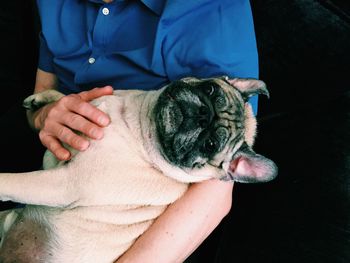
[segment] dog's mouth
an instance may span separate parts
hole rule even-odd
[[[187,84],[179,81],[179,82],[174,83],[165,90],[158,101],[157,116],[158,132],[167,137],[172,137],[181,130],[189,132],[190,130],[197,129],[202,130],[210,126],[214,118],[215,114],[213,106],[210,100],[206,97],[204,93],[193,88]]]
[[[172,163],[184,167],[191,167],[199,165],[197,160],[199,156],[208,159],[217,152],[221,150],[229,135],[228,127],[220,124],[220,118],[218,115],[218,111],[227,107],[228,101],[227,96],[217,83],[211,81],[201,82],[195,85],[190,84],[182,81],[176,81],[169,85],[160,96],[155,107],[154,115],[156,122],[157,133],[162,152],[165,158]]]

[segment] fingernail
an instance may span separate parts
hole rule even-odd
[[[57,158],[63,161],[69,160],[70,156],[70,153],[65,151],[58,154],[60,155],[56,157],[59,157]]]
[[[93,129],[91,133],[93,138],[96,139],[101,139],[103,136],[103,131],[99,129]]]
[[[87,141],[82,141],[79,146],[81,151],[82,151],[86,150],[89,146],[89,142]]]
[[[108,118],[104,116],[100,117],[98,120],[99,124],[103,126],[107,126],[108,125],[110,121],[109,118]]]

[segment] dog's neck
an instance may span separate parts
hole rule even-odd
[[[122,113],[123,119],[128,127],[128,132],[129,130],[131,136],[134,137],[136,142],[143,142],[143,144],[136,145],[143,158],[147,162],[153,164],[153,161],[149,154],[148,149],[149,141],[154,139],[150,137],[155,135],[149,134],[151,129],[152,131],[154,125],[152,121],[149,120],[152,118],[152,113],[155,103],[159,96],[162,90],[148,91],[147,92],[138,90],[132,91],[129,90],[126,94],[128,96],[123,96],[125,92],[121,91],[116,92],[115,95],[122,97],[123,105]]]
[[[118,95],[123,97],[123,118],[129,128],[129,133],[136,139],[133,141],[141,142],[144,144],[136,146],[145,161],[162,172],[167,176],[182,182],[192,182],[201,181],[209,177],[195,176],[191,175],[184,170],[169,163],[161,152],[161,146],[158,140],[156,126],[156,120],[154,112],[154,108],[159,97],[164,88],[163,89],[152,91],[135,91],[131,95],[129,90],[127,96],[123,96],[123,92],[118,92]],[[134,108],[138,106],[138,109]]]
[[[166,87],[154,93],[147,93],[144,102],[141,106],[140,115],[141,125],[140,129],[144,144],[144,148],[150,161],[154,167],[163,172],[167,176],[181,182],[189,183],[201,181],[209,178],[198,175],[200,176],[195,177],[180,167],[172,165],[166,158],[163,154],[161,148],[162,147],[159,142],[158,133],[156,127],[156,118],[154,108],[159,97],[162,92]]]

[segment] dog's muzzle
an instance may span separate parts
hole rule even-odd
[[[174,164],[187,167],[193,166],[196,153],[203,153],[216,152],[220,143],[205,143],[213,130],[216,129],[215,124],[219,118],[216,112],[222,106],[227,104],[226,94],[222,90],[215,82],[202,82],[192,85],[182,81],[178,81],[169,85],[160,96],[154,109],[158,138],[161,145],[163,154],[166,159]],[[199,145],[205,145],[205,149],[198,149]]]

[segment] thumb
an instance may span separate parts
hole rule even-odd
[[[99,88],[95,88],[91,90],[81,92],[78,94],[82,100],[86,101],[90,101],[99,97],[107,95],[112,95],[113,93],[113,87],[111,86],[104,86],[106,87]]]

